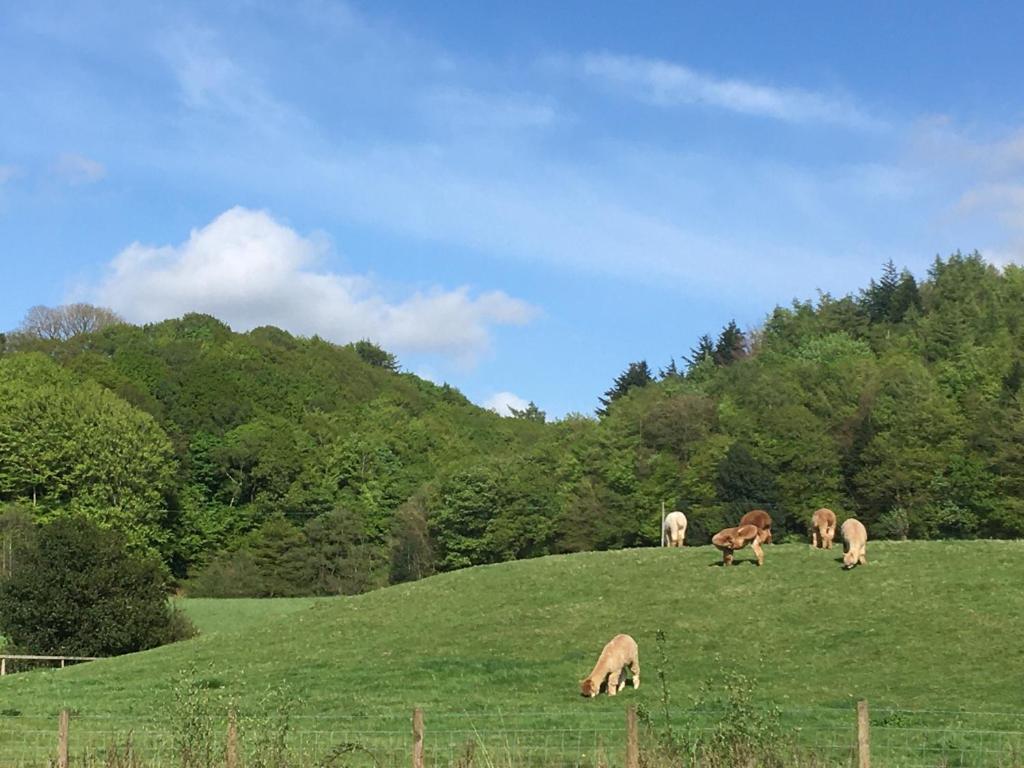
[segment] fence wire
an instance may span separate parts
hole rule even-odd
[[[584,712],[574,711],[530,712],[424,712],[424,763],[427,768],[601,768],[626,765],[625,706]],[[273,723],[239,720],[237,742],[240,768],[263,766],[386,768],[411,765],[413,737],[410,713],[395,712],[370,715],[281,716]],[[1024,714],[923,710],[873,709],[870,714],[871,764],[876,768],[1024,768]],[[126,716],[71,714],[68,743],[69,768],[202,768],[226,766],[227,717],[207,723],[205,742],[165,721]],[[857,711],[852,708],[784,709],[777,712],[776,728],[786,766],[814,768],[857,766]],[[676,751],[667,750],[663,714],[642,718],[638,733],[642,768],[698,765],[699,744],[712,744],[730,732],[724,711],[671,711],[668,721]],[[0,710],[0,768],[49,768],[56,765],[58,750],[58,714],[28,715]]]

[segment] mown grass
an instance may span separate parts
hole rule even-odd
[[[313,597],[262,599],[254,598],[198,598],[176,599],[175,603],[184,610],[198,631],[204,635],[245,631],[269,621],[307,609],[319,602],[331,598]]]
[[[282,699],[265,696],[270,688],[284,693],[292,717],[354,718],[369,716],[405,723],[413,706],[423,707],[429,724],[458,713],[478,724],[501,713],[525,729],[552,726],[591,728],[596,721],[620,723],[624,702],[636,702],[655,712],[661,707],[654,642],[656,630],[664,630],[673,708],[685,707],[702,682],[721,669],[741,670],[757,679],[757,699],[776,704],[808,727],[834,727],[836,710],[852,713],[856,699],[867,698],[876,711],[908,709],[971,712],[1024,712],[1024,542],[976,541],[968,542],[871,542],[868,565],[846,573],[840,567],[841,550],[822,551],[795,544],[767,546],[765,567],[754,567],[745,551],[734,568],[720,568],[718,551],[708,548],[626,550],[553,557],[470,569],[350,598],[278,601],[186,600],[182,603],[203,632],[199,638],[148,652],[57,670],[14,675],[0,681],[0,698],[6,711],[48,718],[67,706],[79,714],[158,720],[165,716],[183,671],[257,716],[273,716]],[[615,698],[581,699],[576,682],[588,672],[604,642],[617,632],[630,632],[640,645],[643,686]],[[972,714],[956,720],[970,727]]]

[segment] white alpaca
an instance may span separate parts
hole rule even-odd
[[[581,681],[580,688],[582,696],[593,697],[597,695],[603,682],[607,679],[607,695],[613,696],[624,688],[626,684],[624,670],[629,667],[632,674],[633,687],[638,689],[640,671],[638,659],[638,646],[634,639],[626,634],[618,634],[604,646],[597,662],[589,676]]]
[[[867,531],[863,524],[854,518],[845,520],[841,527],[841,532],[844,543],[843,569],[850,569],[857,565],[866,563],[866,553]]]
[[[667,515],[664,521],[663,528],[662,546],[673,547],[683,547],[688,522],[686,516],[680,511],[673,511]]]

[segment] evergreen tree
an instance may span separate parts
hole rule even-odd
[[[41,527],[17,555],[18,565],[0,585],[0,630],[17,648],[35,653],[92,656],[109,656],[148,649],[190,635],[188,622],[169,606],[167,598],[168,574],[156,557],[131,551],[123,534],[102,528],[85,518],[59,518]]]
[[[731,320],[721,333],[714,347],[713,358],[716,364],[720,366],[726,366],[746,356],[747,352],[746,345],[747,340],[744,333],[738,327],[735,320]]]
[[[614,380],[614,384],[599,400],[603,406],[597,409],[599,416],[606,416],[611,403],[619,399],[634,387],[644,387],[653,382],[654,380],[649,367],[645,359],[638,362],[630,363],[628,368]]]
[[[354,343],[353,347],[356,352],[363,361],[373,366],[382,368],[389,371],[397,373],[400,369],[399,361],[395,355],[386,351],[379,346],[366,339]]]
[[[537,422],[541,423],[545,423],[546,419],[546,413],[538,408],[538,406],[531,400],[525,409],[517,409],[509,405],[508,408],[512,418]]]
[[[714,359],[715,345],[710,335],[704,334],[698,339],[698,343],[695,348],[691,348],[689,356],[684,356],[683,358],[687,365],[687,372],[690,372],[704,361]]]

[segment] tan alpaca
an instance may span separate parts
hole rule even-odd
[[[844,544],[843,569],[850,569],[859,564],[866,564],[866,552],[867,532],[863,524],[854,518],[845,520],[841,527],[841,532]]]
[[[581,695],[592,698],[597,695],[603,682],[607,679],[607,695],[613,696],[623,689],[626,685],[624,670],[628,666],[632,674],[633,687],[638,689],[640,682],[640,673],[637,644],[632,637],[626,634],[618,634],[605,645],[596,664],[588,677],[580,682]]]
[[[772,534],[771,530],[772,524],[772,520],[769,514],[765,510],[755,509],[745,514],[739,522],[739,526],[753,525],[761,531],[766,533],[760,539],[761,543],[772,543]]]
[[[811,527],[812,525],[812,547],[819,548],[831,549],[836,531],[836,515],[830,510],[826,508],[820,508],[813,513]]]
[[[763,565],[764,559],[764,554],[760,544],[770,539],[770,530],[760,530],[754,525],[749,524],[725,529],[714,535],[711,542],[723,552],[723,565],[731,565],[733,561],[733,554],[735,550],[741,549],[750,544],[756,556],[758,565]]]
[[[666,516],[663,527],[662,545],[669,547],[683,547],[688,522],[686,516],[681,511],[673,511]]]

